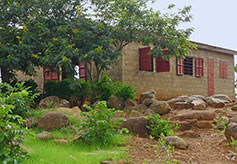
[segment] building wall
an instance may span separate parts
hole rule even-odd
[[[133,43],[124,48],[124,54],[122,57],[122,62],[120,62],[121,68],[117,70],[113,70],[113,75],[119,76],[120,74],[122,77],[122,81],[129,84],[133,84],[138,90],[138,96],[143,92],[151,90],[155,90],[157,93],[157,99],[167,100],[168,99],[182,95],[190,95],[197,94],[201,95],[208,96],[208,59],[214,59],[214,94],[218,94],[220,93],[228,95],[232,98],[234,98],[234,56],[230,55],[222,54],[215,52],[200,49],[192,51],[190,57],[199,57],[204,59],[204,77],[195,77],[195,60],[193,60],[193,76],[187,75],[177,76],[176,71],[176,58],[170,58],[170,72],[162,72],[158,73],[154,72],[139,71],[139,48],[143,48],[137,44]],[[227,79],[219,79],[219,61],[223,61],[227,62]]]

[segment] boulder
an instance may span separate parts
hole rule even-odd
[[[152,91],[145,92],[140,95],[140,97],[139,102],[142,103],[146,98],[150,98],[155,99],[156,95],[156,92],[152,90]]]
[[[206,110],[207,106],[206,108],[206,102],[204,100],[200,99],[196,99],[191,101],[191,105],[193,110]]]
[[[144,114],[146,115],[155,114],[155,113],[152,109],[148,108],[145,112]]]
[[[171,124],[177,124],[179,126],[178,131],[183,131],[190,130],[192,128],[192,124],[186,121],[174,121],[176,122],[171,122]]]
[[[70,102],[69,101],[65,99],[61,99],[59,105],[59,107],[64,107],[69,108],[70,106]]]
[[[237,123],[237,117],[233,117],[235,118],[231,118],[229,122],[232,123]]]
[[[140,117],[134,117],[128,118],[122,122],[122,124],[120,126],[121,130],[122,128],[126,128],[130,131],[128,132],[131,132],[139,136],[140,137],[146,137],[149,132],[149,131],[146,126],[149,125],[149,121],[146,119],[144,119],[146,118],[142,116]]]
[[[50,96],[48,97],[47,97],[41,100],[39,104],[40,107],[45,108],[49,107],[53,107],[59,104],[60,102],[60,101],[59,97],[55,96]]]
[[[218,94],[211,96],[211,97],[221,100],[226,103],[231,103],[232,101],[232,100],[229,96],[222,94]]]
[[[204,101],[205,103],[206,101],[206,100],[205,96],[199,95],[191,95],[190,97],[189,95],[189,100],[192,101],[198,99],[200,99]]]
[[[174,108],[174,104],[178,102],[184,102],[183,98],[179,97],[178,98],[174,98],[167,101],[166,102],[171,106],[169,107]]]
[[[224,116],[220,117],[218,121],[216,123],[217,128],[221,130],[223,130],[229,122],[229,118]]]
[[[231,109],[231,110],[236,112],[237,110],[237,104],[235,104]]]
[[[228,124],[225,130],[225,136],[229,142],[232,142],[232,138],[235,140],[237,140],[237,123],[232,123]]]
[[[186,109],[192,108],[192,104],[186,101],[184,102],[176,102],[173,106],[174,109],[179,109],[177,110]]]
[[[178,136],[182,137],[195,138],[201,137],[199,136],[201,135],[191,130],[187,131],[185,131]]]
[[[125,106],[125,103],[123,98],[115,96],[113,96],[109,98],[107,102],[108,106],[109,106],[118,110],[122,110]]]
[[[213,120],[216,116],[215,112],[211,111],[188,111],[190,112],[181,113],[176,115],[175,118],[176,119],[183,121],[189,119],[205,120]]]
[[[152,104],[157,102],[158,101],[152,98],[147,98],[143,100],[142,104],[146,105],[148,107]]]
[[[156,113],[161,115],[169,113],[171,110],[171,108],[167,102],[163,101],[158,101],[156,102],[152,104],[151,104],[149,108],[155,112]]]
[[[49,132],[43,132],[38,134],[35,136],[41,140],[46,140],[54,138],[53,137],[53,135]]]
[[[147,106],[143,104],[140,104],[136,106],[132,109],[135,110],[141,113],[145,113],[146,109],[147,111]]]
[[[38,120],[36,118],[32,117],[28,118],[27,118],[25,123],[24,124],[23,123],[24,127],[31,128],[37,126],[37,124]]]
[[[52,112],[48,113],[41,117],[38,121],[38,128],[47,130],[48,131],[61,128],[62,127],[69,125],[70,123],[68,118],[65,114],[56,112]]]
[[[197,121],[196,125],[198,126],[196,127],[203,128],[212,128],[212,122],[210,121]]]
[[[132,107],[136,106],[136,104],[133,100],[129,99],[127,100],[126,100],[124,105],[126,106],[124,107]]]
[[[167,144],[171,146],[173,146],[178,149],[186,149],[188,148],[188,144],[181,138],[176,136],[168,136],[164,138],[164,139],[166,143]]]
[[[207,100],[208,105],[214,108],[221,108],[225,106],[225,103],[219,99],[211,97],[208,97]]]

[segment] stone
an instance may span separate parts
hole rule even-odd
[[[192,124],[186,121],[178,121],[174,122],[170,122],[173,124],[178,124],[179,128],[178,127],[178,131],[183,131],[190,130],[192,128]]]
[[[59,107],[64,107],[69,108],[70,106],[70,102],[69,101],[65,99],[61,99],[59,105]]]
[[[43,132],[38,134],[35,136],[41,140],[46,140],[54,138],[53,137],[53,135],[49,132]]]
[[[152,104],[151,104],[149,108],[151,109],[156,113],[161,115],[169,113],[171,110],[171,108],[167,102],[163,101],[158,101],[156,102]]]
[[[195,138],[199,138],[200,136],[201,135],[191,130],[187,131],[185,131],[178,136],[182,137]]]
[[[143,100],[142,104],[146,105],[148,107],[152,104],[157,102],[158,101],[152,98],[147,98]]]
[[[217,128],[221,130],[223,130],[229,122],[229,118],[224,116],[223,116],[221,117],[220,117],[216,123]]]
[[[186,150],[188,148],[188,144],[181,138],[177,136],[168,136],[164,138],[164,139],[166,143],[167,144],[171,146],[173,146],[178,149],[182,149]]]
[[[107,102],[108,106],[109,106],[118,110],[124,110],[122,109],[126,106],[125,105],[124,103],[125,103],[123,98],[115,96],[113,96],[109,98]]]
[[[216,116],[215,112],[211,111],[189,111],[189,112],[177,114],[175,117],[177,119],[183,121],[189,119],[205,120],[213,120]]]
[[[176,102],[173,107],[175,109],[180,109],[178,110],[185,109],[192,108],[192,105],[190,103],[186,102]]]
[[[235,105],[231,108],[231,110],[236,112],[237,110],[237,104]]]
[[[210,121],[197,121],[196,125],[198,126],[196,127],[203,128],[212,128],[212,122]]]
[[[138,117],[133,117],[125,119],[120,126],[121,130],[122,128],[126,128],[130,131],[128,132],[131,132],[139,136],[140,137],[147,137],[148,132],[149,134],[149,129],[147,129],[147,125],[149,125],[149,121],[142,116]]]
[[[152,109],[148,108],[145,112],[144,114],[146,115],[155,114],[155,113]]]
[[[151,91],[145,92],[140,95],[140,97],[139,102],[142,103],[146,98],[150,98],[155,99],[156,95],[156,92],[152,90]]]
[[[221,108],[225,106],[225,103],[220,100],[216,98],[210,97],[208,97],[207,100],[208,105],[214,108]]]
[[[237,117],[233,117],[235,118],[231,118],[229,122],[232,123],[237,123]]]
[[[25,123],[24,124],[23,123],[24,127],[30,128],[38,126],[37,125],[38,120],[37,119],[33,117],[28,117],[30,118],[27,118]]]
[[[63,139],[55,139],[53,140],[57,143],[61,143],[65,144],[68,143],[67,139],[61,138]]]
[[[229,96],[222,94],[218,94],[211,96],[211,97],[221,100],[226,103],[231,103],[232,101],[232,100]]]
[[[132,107],[136,106],[136,104],[133,100],[129,99],[125,101],[125,107]]]
[[[225,131],[225,136],[229,142],[232,142],[232,138],[235,140],[237,140],[237,123],[229,123],[226,128]]]
[[[61,128],[62,127],[69,125],[70,123],[68,118],[65,114],[57,112],[50,112],[46,114],[41,117],[38,121],[38,128],[40,129],[44,129],[48,131]]]
[[[174,104],[178,102],[184,102],[183,98],[179,97],[178,98],[174,98],[167,101],[166,102],[171,106],[169,107],[174,108]]]
[[[140,104],[136,106],[132,109],[135,110],[141,113],[145,113],[146,109],[147,111],[147,106],[143,104]]]
[[[59,104],[60,102],[60,101],[59,97],[55,96],[51,96],[47,97],[41,100],[39,104],[40,107],[45,108],[52,107]]]
[[[206,110],[207,106],[206,108],[206,102],[204,100],[200,99],[196,99],[191,101],[191,105],[193,110]]]
[[[193,95],[189,96],[190,101],[197,100],[195,99],[200,99],[204,101],[205,103],[206,101],[206,100],[205,96],[199,95]]]

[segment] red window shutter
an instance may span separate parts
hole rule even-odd
[[[49,70],[47,67],[44,71],[45,77],[45,82],[52,81],[58,81],[59,80],[58,73],[54,70]]]
[[[201,58],[196,58],[196,76],[199,77],[203,76],[203,59]]]
[[[79,78],[82,79],[86,80],[86,63],[84,62],[80,63],[82,62],[79,62]]]
[[[225,62],[220,61],[219,66],[220,79],[221,78],[225,78],[226,80],[227,76],[227,63]]]
[[[225,61],[223,64],[224,69],[223,70],[223,78],[226,78],[227,80],[227,63]]]
[[[139,70],[142,71],[153,71],[153,59],[152,55],[147,54],[149,53],[151,49],[150,47],[145,47],[147,48],[140,48],[139,51]]]
[[[177,58],[177,75],[183,75],[184,73],[184,68],[183,59],[179,58]]]
[[[169,72],[170,70],[170,66],[169,61],[167,61],[163,59],[161,58],[163,57],[159,57],[157,58],[156,59],[156,72]]]
[[[223,71],[221,70],[223,70],[222,66],[222,62],[219,62],[219,74],[220,78],[223,78]]]

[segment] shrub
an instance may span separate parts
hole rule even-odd
[[[16,83],[15,87],[13,87],[9,84],[5,83],[1,83],[0,86],[0,97],[6,98],[7,97],[9,98],[4,101],[5,102],[7,106],[9,104],[14,105],[14,109],[10,112],[15,115],[19,115],[23,117],[26,117],[30,109],[30,108],[34,103],[34,99],[37,98],[38,94],[34,94],[30,92],[28,91],[30,87],[26,88],[24,85],[24,82],[21,83]],[[7,96],[12,95],[9,97]],[[31,93],[31,95],[29,94]]]
[[[3,163],[23,163],[26,153],[20,145],[23,145],[23,140],[24,136],[27,132],[27,130],[20,125],[24,122],[24,121],[21,116],[15,114],[13,114],[22,111],[21,107],[26,106],[23,111],[29,107],[29,105],[27,102],[31,99],[26,89],[22,89],[24,83],[18,84],[15,85],[19,87],[18,88],[14,88],[8,84],[2,83],[0,85],[1,90],[0,103],[0,158],[0,162]],[[5,92],[2,91],[5,90]]]
[[[122,97],[125,101],[129,99],[130,99],[134,100],[136,96],[136,87],[135,89],[133,85],[123,83],[119,81],[117,81],[113,84],[115,85],[114,88],[114,95],[120,97]]]
[[[151,114],[145,118],[150,121],[150,126],[147,125],[147,128],[151,131],[150,133],[152,138],[158,139],[159,138],[163,136],[173,136],[174,134],[173,128],[177,129],[178,127],[177,125],[171,124],[169,123],[171,122],[162,119],[159,114]]]
[[[85,117],[85,120],[82,121],[80,130],[84,130],[84,133],[81,134],[82,139],[88,143],[89,144],[99,144],[103,145],[108,144],[110,143],[112,138],[115,134],[119,133],[118,129],[120,124],[123,119],[115,120],[114,119],[113,121],[114,115],[121,111],[115,111],[115,109],[109,108],[108,109],[105,101],[100,101],[102,102],[98,102],[97,107],[94,109],[86,105],[83,106],[90,112],[83,112],[82,111],[81,116]]]

